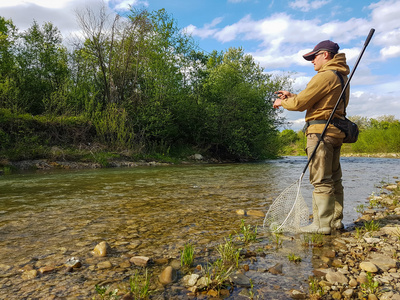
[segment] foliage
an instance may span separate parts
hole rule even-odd
[[[286,129],[279,133],[280,153],[282,155],[305,155],[306,141],[305,134],[301,131],[296,132],[290,129]]]
[[[232,48],[224,52],[205,53],[197,51],[192,39],[179,28],[176,22],[164,9],[157,11],[138,10],[132,9],[125,17],[108,15],[106,6],[98,11],[88,8],[76,13],[77,21],[81,27],[81,39],[75,39],[72,48],[65,47],[60,32],[50,22],[39,25],[36,21],[24,32],[18,32],[11,20],[0,19],[0,107],[14,114],[28,114],[40,119],[44,116],[49,120],[69,119],[73,117],[84,119],[87,125],[85,134],[89,142],[101,143],[110,150],[130,149],[145,156],[157,149],[163,152],[177,153],[181,149],[189,149],[223,159],[258,159],[276,156],[279,148],[277,126],[283,122],[272,107],[273,92],[291,84],[287,76],[274,77],[265,73],[250,55],[246,55],[241,48]],[[61,131],[49,121],[36,122],[36,126],[24,128],[23,133],[15,125],[15,120],[7,119],[0,128],[0,136],[10,148],[22,149],[9,158],[45,156],[46,152],[34,154],[23,154],[24,145],[34,145],[37,149],[55,144],[53,133]],[[75,132],[84,128],[76,128],[68,132],[76,145]],[[66,134],[58,145],[62,145],[66,140]]]
[[[359,137],[357,142],[352,144],[343,144],[342,149],[342,153],[346,154],[347,153],[400,153],[400,121],[393,116],[389,115],[390,116],[382,116],[377,119],[358,116],[348,117],[359,126],[360,132]],[[302,131],[297,132],[297,138],[295,132],[289,129],[285,129],[279,133],[279,142],[281,146],[280,155],[305,155],[306,139]]]
[[[394,116],[383,116],[376,119],[373,118],[369,119],[366,118],[354,117],[355,120],[359,120],[358,123],[360,127],[360,133],[358,141],[351,145],[351,151],[357,153],[396,153],[400,152],[400,121],[395,119]]]

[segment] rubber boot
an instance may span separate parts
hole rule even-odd
[[[343,193],[339,194],[335,194],[335,204],[334,213],[331,225],[332,229],[338,230],[342,230],[344,227],[343,222],[342,224],[343,214]]]
[[[299,228],[302,233],[312,233],[331,234],[331,222],[333,217],[335,206],[335,195],[313,193],[313,223],[307,226]]]

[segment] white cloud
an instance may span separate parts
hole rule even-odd
[[[58,1],[50,0],[2,0],[0,3],[0,7],[13,7],[18,6],[25,7],[33,5],[42,7],[51,8],[62,8],[73,2],[76,2],[73,0],[56,0]]]
[[[289,5],[291,8],[295,9],[299,9],[300,11],[307,12],[311,10],[315,10],[320,8],[326,5],[332,1],[328,0],[317,0],[313,1],[305,0],[295,0],[294,2],[290,2]]]
[[[219,31],[213,27],[217,26],[221,21],[222,23],[223,17],[218,17],[220,18],[216,18],[209,24],[205,24],[202,28],[198,28],[195,26],[191,24],[185,28],[184,29],[185,32],[194,36],[197,36],[201,38],[207,38],[212,36]]]
[[[400,45],[395,45],[397,46],[391,46],[382,48],[380,51],[380,53],[383,59],[398,57],[400,57]]]
[[[136,0],[107,0],[107,1],[111,7],[117,11],[126,11],[130,10],[131,7],[139,6],[143,6],[145,7],[149,6],[149,5],[148,1]]]

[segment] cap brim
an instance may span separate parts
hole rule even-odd
[[[311,61],[315,58],[315,54],[320,50],[316,51],[313,51],[308,53],[304,55],[303,54],[303,58],[307,60],[307,61]]]

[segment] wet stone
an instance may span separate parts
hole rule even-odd
[[[97,268],[101,270],[102,269],[107,269],[112,268],[112,263],[109,261],[105,261],[101,262],[97,264]]]
[[[109,247],[107,243],[104,241],[101,242],[95,246],[94,251],[93,249],[93,254],[94,256],[103,257],[107,256],[107,252]]]
[[[230,279],[237,285],[243,287],[249,287],[251,286],[250,282],[250,278],[241,273],[235,273],[237,274],[230,275]]]
[[[149,257],[141,256],[135,256],[130,259],[130,262],[138,266],[140,266],[145,267],[148,263],[150,259]]]
[[[277,264],[272,267],[268,269],[268,272],[275,275],[279,275],[283,274],[283,265],[279,263]]]
[[[34,270],[29,270],[24,272],[21,277],[22,277],[23,280],[29,280],[37,277],[37,270],[36,270],[32,269]]]
[[[174,282],[176,279],[176,270],[171,267],[172,266],[167,266],[162,272],[159,277],[160,283],[165,285]]]
[[[360,269],[364,271],[374,273],[378,272],[378,268],[377,267],[374,263],[370,262],[361,262],[360,265]]]

